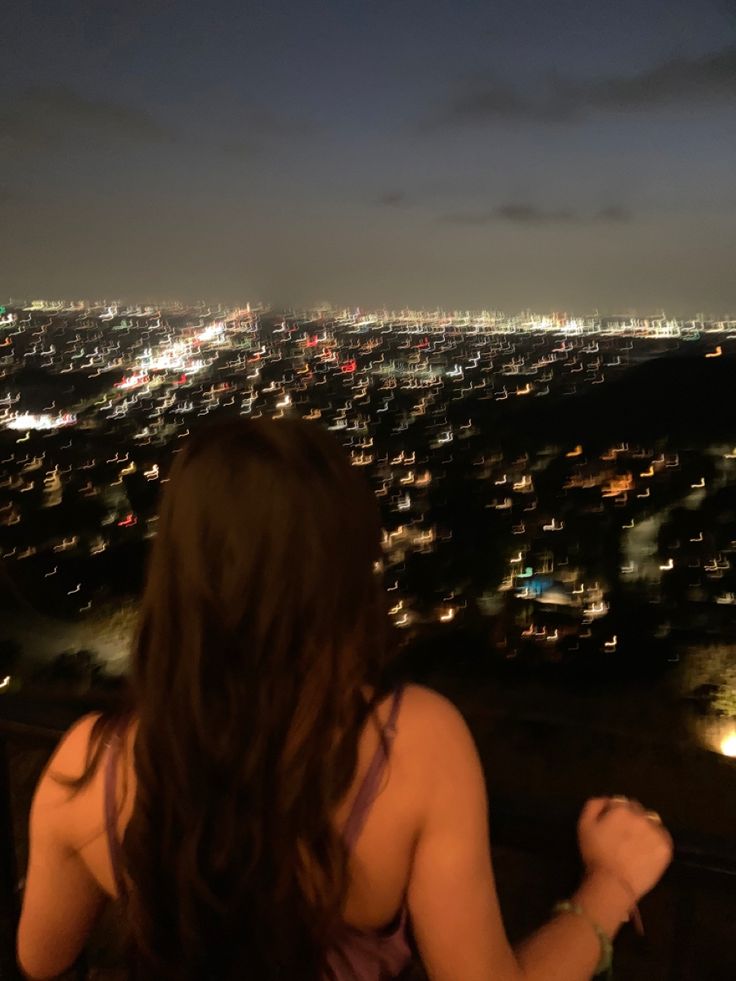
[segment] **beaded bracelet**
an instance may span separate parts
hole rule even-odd
[[[601,957],[594,973],[599,974],[606,972],[608,980],[613,979],[613,947],[611,939],[601,927],[585,913],[581,906],[575,903],[567,901],[557,902],[553,909],[553,913],[571,912],[586,920],[593,928],[598,938],[601,948]]]

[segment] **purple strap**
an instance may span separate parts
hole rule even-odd
[[[387,761],[387,756],[383,746],[383,742],[379,740],[379,744],[355,800],[349,816],[343,830],[343,837],[349,850],[353,847],[358,838],[378,788],[378,784]],[[389,748],[396,733],[396,723],[404,688],[402,684],[396,689],[389,718],[384,730]]]
[[[122,724],[115,729],[111,739],[105,770],[104,791],[105,827],[113,874],[119,899],[127,894],[127,889],[122,873],[123,861],[121,845],[117,835],[116,824],[116,801],[115,786],[116,764],[121,749],[121,729],[124,724],[124,719]]]

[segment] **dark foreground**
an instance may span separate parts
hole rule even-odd
[[[553,903],[573,889],[580,873],[574,835],[575,819],[586,796],[619,792],[642,800],[662,813],[675,838],[676,858],[659,887],[640,904],[646,935],[642,940],[627,926],[616,941],[616,977],[632,981],[731,981],[736,975],[736,949],[733,944],[733,924],[736,920],[736,764],[714,754],[665,742],[658,744],[551,718],[522,718],[518,712],[499,710],[487,680],[450,677],[446,673],[423,676],[421,681],[448,695],[466,715],[483,759],[490,799],[491,836],[498,889],[507,929],[513,941],[522,937],[544,921]],[[25,866],[27,815],[34,784],[61,730],[91,707],[90,701],[57,699],[51,701],[5,698],[0,726],[4,751],[0,803],[2,849],[0,978],[14,978],[14,933],[17,893],[12,890]],[[112,978],[104,968],[109,956],[108,922],[104,916],[84,962],[68,978]],[[425,976],[418,964],[409,977],[416,980]]]

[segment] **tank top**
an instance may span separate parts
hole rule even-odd
[[[408,940],[409,920],[405,896],[401,908],[393,921],[380,930],[361,930],[343,921],[338,935],[326,953],[326,968],[323,981],[388,981],[398,976],[412,961],[412,951]],[[123,867],[121,846],[116,830],[115,765],[122,741],[123,722],[113,735],[104,773],[104,793],[105,827],[114,879],[119,897],[125,895],[126,887],[122,872]],[[388,759],[381,740],[378,746],[357,794],[342,833],[349,853],[354,847],[376,795]],[[395,690],[389,718],[384,730],[389,751],[396,733],[396,724],[404,688],[402,684]]]

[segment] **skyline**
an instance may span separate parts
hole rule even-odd
[[[547,11],[530,2],[495,4],[345,3],[245,5],[221,1],[208,10],[164,1],[112,11],[69,1],[45,9],[11,2],[4,18],[13,41],[4,54],[6,83],[0,88],[0,264],[4,295],[99,296],[270,301],[277,306],[353,305],[361,307],[586,311],[726,315],[736,307],[731,267],[736,237],[736,197],[732,177],[736,154],[736,16],[726,3],[620,3],[615,9],[577,3]]]
[[[714,314],[702,310],[691,316],[682,316],[671,310],[601,309],[540,310],[528,306],[515,310],[461,307],[450,309],[439,305],[395,308],[384,305],[371,307],[325,302],[316,305],[298,304],[277,306],[268,302],[241,299],[227,303],[216,297],[185,300],[175,297],[140,298],[126,297],[62,297],[6,296],[0,295],[0,327],[12,327],[19,311],[31,314],[92,314],[104,311],[103,320],[119,315],[141,316],[154,314],[173,315],[198,312],[200,317],[216,315],[228,319],[238,315],[299,317],[307,321],[335,317],[353,321],[416,320],[432,320],[507,328],[513,324],[512,330],[597,332],[603,328],[614,332],[635,330],[649,326],[668,331],[703,329],[705,333],[736,329],[736,319],[732,313]]]

